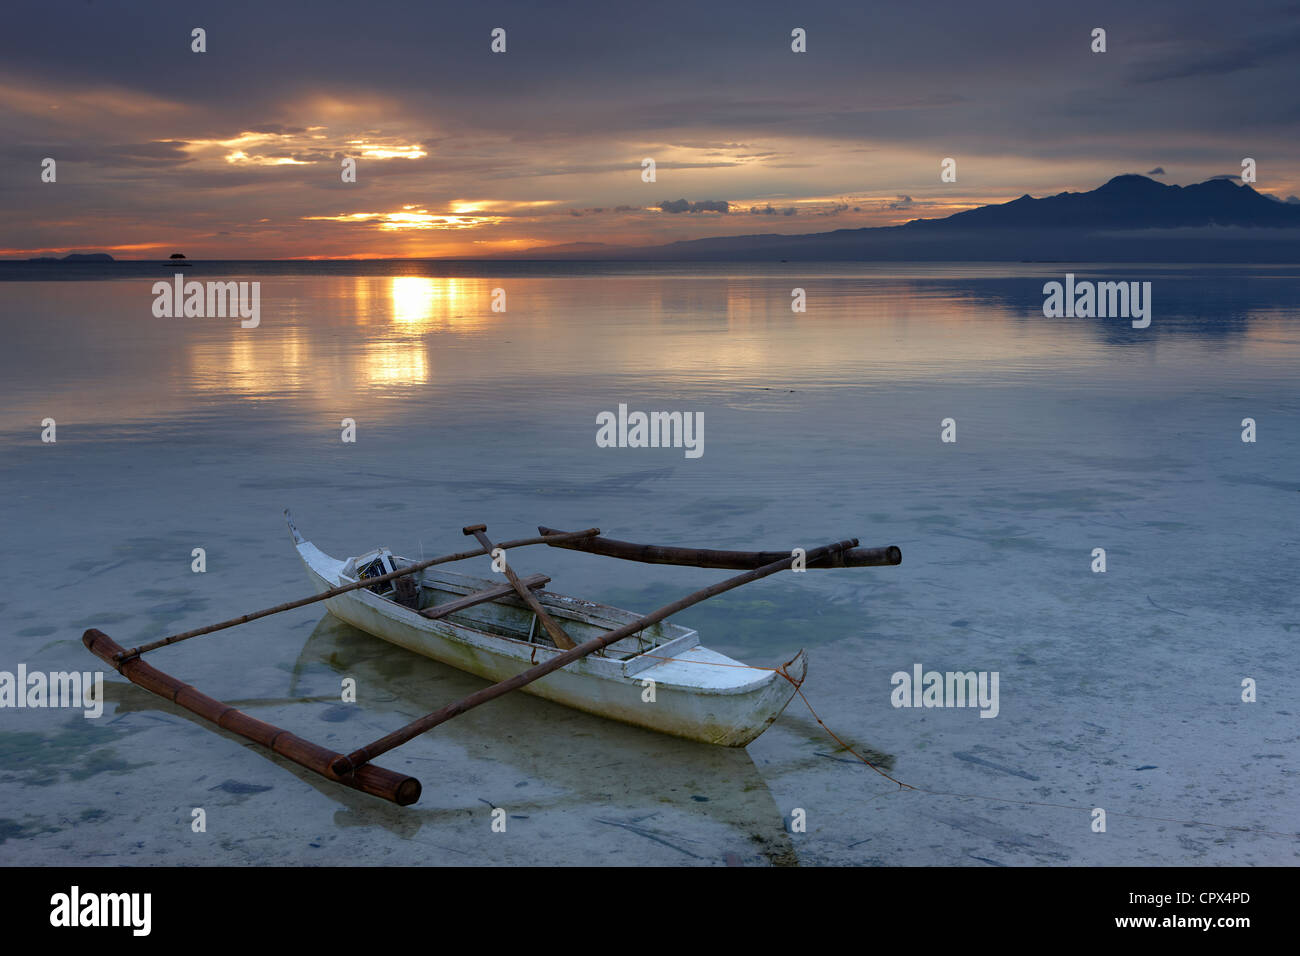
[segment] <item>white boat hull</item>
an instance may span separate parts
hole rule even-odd
[[[750,667],[699,645],[696,633],[687,628],[666,624],[660,638],[668,642],[643,654],[618,657],[587,656],[523,687],[522,691],[586,712],[663,733],[716,745],[744,747],[772,724],[788,704],[806,672],[806,658],[802,651],[785,668],[791,680],[770,669]],[[363,588],[324,601],[329,612],[347,623],[384,640],[492,682],[507,679],[560,652],[549,645],[494,634],[449,617],[434,620]],[[567,628],[566,617],[587,626],[617,626],[637,617],[628,612],[545,591],[536,591],[539,601]],[[297,548],[318,593],[354,581],[351,563],[328,556],[294,533]],[[501,583],[430,569],[423,573],[426,587],[455,588],[463,594]],[[482,607],[503,614],[532,613],[513,595]]]

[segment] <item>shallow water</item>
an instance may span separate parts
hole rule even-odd
[[[1300,627],[1294,594],[1300,451],[1300,274],[1289,268],[819,265],[640,267],[203,263],[185,277],[261,281],[261,321],[154,318],[151,283],[174,272],[166,264],[84,268],[57,282],[31,266],[0,268],[5,349],[0,354],[0,501],[8,580],[38,583],[0,596],[0,670],[91,668],[80,631],[95,625],[126,646],[299,596],[307,590],[279,513],[290,506],[306,536],[338,556],[385,544],[412,556],[464,548],[460,526],[483,521],[498,539],[527,536],[535,525],[590,527],[627,540],[732,548],[808,548],[847,536],[903,549],[903,566],[781,575],[683,612],[707,645],[761,667],[809,650],[808,698],[829,727],[901,781],[959,796],[902,791],[836,747],[797,699],[773,728],[742,752],[675,741],[514,694],[455,720],[385,761],[424,780],[423,801],[401,810],[329,784],[207,727],[110,673],[102,719],[66,710],[0,709],[0,861],[15,863],[687,863],[1001,864],[1294,863],[1300,826],[1294,635]],[[312,606],[157,652],[154,664],[307,739],[345,750],[482,685],[478,680],[360,634]],[[520,572],[546,571],[555,590],[646,611],[726,574],[531,550],[513,556]],[[1152,281],[1155,317],[1144,331],[1118,319],[1044,319],[1042,284],[1076,276]],[[936,671],[999,671],[1000,713],[891,707],[891,675],[918,663]],[[597,448],[596,415],[619,407],[704,413],[704,455],[688,459],[681,448]],[[338,704],[341,677],[358,679],[359,707]],[[1090,807],[1108,810],[1108,832],[1092,833]],[[507,809],[507,833],[491,832],[491,807]],[[808,312],[791,313],[791,288],[807,290]],[[1090,573],[1093,548],[1106,548],[1107,573]],[[957,443],[940,442],[940,421],[956,419]],[[1258,703],[1240,702],[1245,677],[1258,681]],[[57,443],[40,442],[43,418],[57,420]],[[357,442],[341,442],[341,419],[356,419]],[[1244,417],[1257,421],[1258,442],[1240,441]],[[207,833],[190,831],[194,807],[206,809]],[[789,832],[793,809],[806,810],[807,832]],[[190,572],[195,547],[206,549],[207,573]],[[489,309],[496,288],[506,289],[507,312]]]

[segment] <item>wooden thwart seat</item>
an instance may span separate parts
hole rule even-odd
[[[546,611],[531,591],[503,559],[502,569],[513,589],[533,611],[548,633],[556,646],[565,649],[573,649],[577,645],[563,629]],[[486,534],[486,526],[482,524],[464,527],[462,531],[466,536],[473,535],[478,540],[484,551],[495,559],[499,556],[504,558],[505,549],[495,547]]]
[[[438,619],[480,604],[492,601],[515,592],[515,587],[511,582],[503,584],[472,593],[445,603],[419,611],[422,616],[431,619]],[[533,590],[544,587],[551,579],[547,576],[539,573],[520,579],[520,583],[528,589]]]

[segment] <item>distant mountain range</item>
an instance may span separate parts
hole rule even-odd
[[[765,234],[689,240],[645,248],[583,243],[526,252],[500,258],[538,259],[722,260],[791,261],[825,260],[884,261],[1146,261],[1300,263],[1300,200],[1280,201],[1224,177],[1185,187],[1164,184],[1140,175],[1119,175],[1091,192],[1061,194],[1037,199],[1027,195],[1006,203],[975,208],[940,219],[918,219],[899,226],[851,229],[799,235]]]
[[[980,207],[937,220],[914,220],[899,228],[991,228],[1162,229],[1223,226],[1275,228],[1300,227],[1300,202],[1287,203],[1262,195],[1248,185],[1238,185],[1228,179],[1215,179],[1185,187],[1163,184],[1143,175],[1119,175],[1093,191],[1082,193],[1063,193],[1038,200],[1026,195],[1004,204]]]

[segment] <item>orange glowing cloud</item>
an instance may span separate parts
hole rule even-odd
[[[478,226],[498,224],[505,221],[505,217],[457,214],[441,214],[431,213],[425,208],[408,205],[396,212],[359,212],[328,216],[309,216],[301,218],[308,221],[326,221],[377,225],[379,229],[386,231],[413,230],[442,230],[472,228]]]
[[[398,136],[372,136],[365,138],[339,134],[332,138],[326,126],[310,126],[305,128],[285,132],[243,131],[235,137],[191,140],[185,144],[185,149],[192,159],[214,161],[219,159],[234,165],[310,165],[321,162],[333,163],[339,154],[368,159],[420,159],[429,155],[423,146]]]

